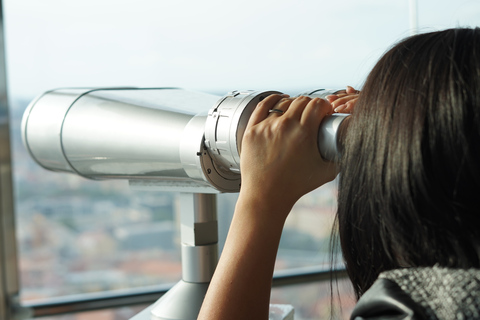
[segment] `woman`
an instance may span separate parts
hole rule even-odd
[[[267,319],[271,281],[276,253],[283,225],[292,206],[304,194],[333,179],[338,169],[334,164],[323,161],[317,150],[316,139],[319,123],[329,113],[354,109],[345,138],[340,172],[337,220],[342,251],[348,273],[359,301],[351,317],[393,319],[480,318],[480,284],[480,224],[480,129],[480,29],[455,29],[414,36],[399,43],[384,55],[371,72],[359,97],[349,88],[345,96],[329,98],[331,102],[303,97],[294,99],[283,96],[270,96],[258,105],[250,120],[245,133],[241,158],[242,186],[225,247],[198,319]],[[285,114],[269,113],[272,108],[283,110]]]

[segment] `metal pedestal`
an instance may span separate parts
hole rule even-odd
[[[154,304],[131,319],[132,320],[196,320],[209,284],[214,272],[218,259],[218,229],[216,205],[216,194],[180,194],[181,227],[182,273],[182,280],[180,281]]]

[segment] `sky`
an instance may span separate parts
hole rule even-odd
[[[47,90],[60,87],[101,87],[124,86],[149,87],[180,87],[193,90],[220,94],[242,89],[277,90],[292,94],[315,88],[340,88],[349,85],[360,87],[376,61],[394,43],[411,34],[412,3],[416,3],[419,33],[459,26],[480,26],[480,0],[346,0],[342,1],[310,0],[257,0],[231,1],[210,0],[206,1],[184,0],[169,1],[159,0],[88,0],[76,1],[54,0],[4,0],[8,84],[10,97],[30,99]]]

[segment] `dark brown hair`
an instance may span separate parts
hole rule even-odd
[[[363,88],[346,135],[339,182],[338,219],[339,234],[343,255],[357,298],[367,290],[381,272],[395,268],[414,266],[480,267],[480,29],[453,29],[413,36],[399,43],[383,56],[369,75]]]

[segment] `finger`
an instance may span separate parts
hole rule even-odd
[[[259,103],[258,103],[251,116],[247,124],[247,128],[255,125],[264,120],[268,115],[268,111],[274,107],[281,99],[285,98],[285,95],[274,94],[267,97]]]
[[[331,103],[340,97],[337,95],[329,95],[327,96],[326,97],[327,101],[329,101]]]
[[[330,103],[323,99],[319,98],[315,98],[307,104],[301,118],[301,123],[307,126],[312,128],[312,130],[317,131],[320,123],[324,117],[333,113],[333,109]]]
[[[302,96],[295,98],[285,113],[285,116],[296,119],[300,120],[302,114],[304,110],[307,105],[312,99],[312,98],[305,96]]]
[[[283,98],[275,104],[272,109],[269,109],[269,117],[272,116],[281,116],[289,107],[293,100],[289,98]]]
[[[354,98],[354,99],[347,101],[346,103],[336,107],[334,107],[334,111],[337,113],[351,113],[355,107],[356,104],[358,100],[358,98]]]
[[[325,99],[331,103],[341,97],[347,96],[348,95],[347,90],[339,90],[332,94],[325,97]]]
[[[346,104],[342,104],[334,108],[334,112],[339,113],[343,113],[343,111],[346,107]]]
[[[358,95],[356,94],[350,94],[350,95],[342,97],[341,97],[337,99],[333,102],[332,103],[333,107],[336,108],[347,103],[348,102],[357,98],[358,98]]]
[[[346,89],[346,93],[349,94],[359,94],[360,91],[357,90],[350,86],[347,86]]]
[[[353,110],[358,100],[358,98],[354,98],[356,99],[350,100],[350,101],[346,103],[346,107],[342,110],[342,113],[351,113]]]

